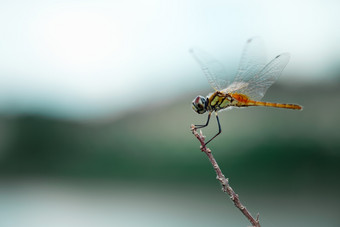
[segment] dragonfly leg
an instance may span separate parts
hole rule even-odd
[[[206,141],[205,146],[210,142],[221,133],[222,129],[221,131],[221,126],[219,120],[219,118],[217,112],[215,112],[216,116],[216,118],[218,125],[219,130],[218,133],[207,142]]]
[[[209,112],[207,121],[205,125],[195,125],[196,130],[197,129],[206,127],[209,123],[211,115],[211,112]]]

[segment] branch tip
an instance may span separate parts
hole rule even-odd
[[[205,137],[202,132],[202,129],[198,134],[196,126],[192,124],[191,126],[191,130],[194,135],[199,141],[201,145],[200,150],[205,153],[208,157],[217,175],[215,179],[219,180],[222,185],[222,191],[228,194],[236,207],[237,207],[250,222],[252,225],[252,227],[260,227],[259,218],[259,212],[257,215],[255,220],[250,213],[246,208],[246,207],[242,205],[239,199],[239,197],[230,186],[229,183],[229,179],[224,176],[221,170],[212,154],[210,149],[206,147],[205,141]]]
[[[259,213],[257,213],[256,220],[257,223],[259,223]]]

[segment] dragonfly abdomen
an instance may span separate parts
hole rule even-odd
[[[263,106],[279,108],[294,109],[301,110],[302,108],[302,106],[295,104],[287,104],[275,103],[269,102],[255,101],[249,100],[247,104],[250,106]]]
[[[242,107],[251,106],[263,106],[279,108],[294,109],[300,110],[303,108],[299,105],[293,104],[285,104],[269,102],[255,101],[248,98],[249,97],[243,94],[234,93],[233,95],[232,93],[232,97],[237,100],[236,106]]]

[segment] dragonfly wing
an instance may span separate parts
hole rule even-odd
[[[239,66],[234,82],[246,82],[248,81],[261,70],[262,70],[266,63],[265,50],[264,46],[263,41],[262,39],[258,37],[253,37],[255,38],[248,39],[244,48],[239,65]]]
[[[244,81],[237,82],[233,82],[228,88],[233,86],[235,84],[236,89],[232,88],[233,92],[235,92],[247,95],[250,98],[254,100],[261,100],[267,90],[279,77],[281,73],[285,67],[288,63],[290,58],[290,53],[282,53],[276,57],[265,66],[262,70],[255,74],[250,78]]]
[[[288,53],[284,53],[278,56],[266,65],[265,64],[265,52],[262,39],[256,37],[248,40],[244,48],[237,73],[233,82],[226,80],[227,74],[222,64],[198,48],[191,49],[190,52],[201,67],[205,74],[211,86],[216,90],[228,93],[239,93],[247,95],[252,100],[261,100],[268,88],[278,79],[282,71],[289,61],[290,56]]]
[[[190,52],[201,67],[204,73],[207,78],[209,83],[214,90],[220,91],[225,88],[230,84],[230,82],[226,80],[227,76],[227,73],[223,65],[218,61],[202,50],[198,48],[191,48]]]

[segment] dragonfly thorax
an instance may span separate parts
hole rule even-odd
[[[202,114],[206,112],[207,110],[208,101],[207,98],[204,97],[199,95],[200,96],[198,96],[193,100],[192,105],[193,110],[199,114]]]

